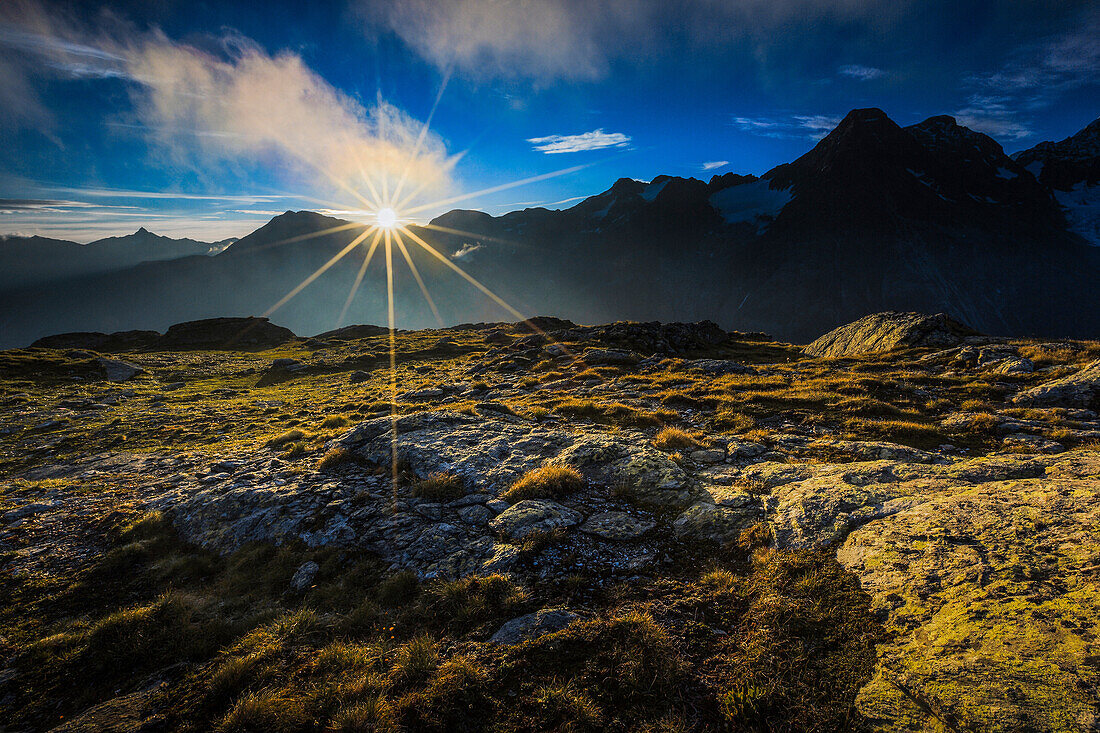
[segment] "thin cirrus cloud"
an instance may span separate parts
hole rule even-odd
[[[838,68],[838,72],[840,75],[852,78],[861,81],[869,81],[880,78],[887,74],[884,70],[874,67],[859,65],[845,65]]]
[[[610,148],[622,148],[629,147],[632,137],[622,133],[607,133],[602,128],[593,131],[572,135],[554,135],[526,139],[532,145],[534,150],[547,154],[555,154],[572,153]]]
[[[702,170],[707,171],[716,169],[724,167],[729,165],[729,161],[722,160],[720,161],[709,161],[702,163],[701,168]]]
[[[746,117],[736,116],[732,118],[732,124],[740,130],[756,136],[780,139],[804,139],[817,140],[822,138],[838,125],[841,117],[826,115],[790,115],[782,117]]]
[[[959,122],[974,129],[1000,138],[1019,140],[1034,135],[1029,113],[1048,107],[1064,94],[1089,84],[1100,82],[1100,8],[1086,12],[1072,31],[1015,50],[1008,61],[994,72],[969,76],[963,84],[969,91],[966,104],[954,113]]]

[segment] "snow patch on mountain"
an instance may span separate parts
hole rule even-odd
[[[774,218],[792,200],[793,196],[789,188],[779,189],[772,189],[768,180],[760,180],[728,187],[716,192],[709,197],[709,203],[727,223],[751,222],[764,217]]]
[[[1053,191],[1055,197],[1065,212],[1068,229],[1084,238],[1088,243],[1094,246],[1100,246],[1100,186],[1088,186],[1082,182],[1075,186],[1069,191]]]
[[[670,179],[667,179],[658,183],[649,183],[640,195],[646,202],[652,202],[668,183]]]
[[[605,207],[592,213],[589,218],[596,219],[601,219],[605,218],[616,201],[615,197],[612,197]]]

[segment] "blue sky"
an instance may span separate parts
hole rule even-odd
[[[535,204],[558,208],[607,188],[618,177],[649,179],[660,174],[702,177],[729,171],[759,174],[806,151],[852,107],[878,106],[903,126],[943,112],[997,139],[1009,152],[1074,133],[1100,114],[1100,9],[1095,2],[935,0],[713,0],[604,2],[479,0],[380,2],[149,2],[53,3],[4,0],[0,16],[0,233],[33,233],[85,241],[146,227],[161,234],[209,239],[243,235],[283,210],[309,208],[359,218],[397,188],[414,195],[401,215],[421,220],[458,206],[498,213]],[[478,195],[532,177],[533,182]]]

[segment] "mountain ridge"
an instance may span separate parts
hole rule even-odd
[[[567,209],[530,208],[497,216],[470,210],[450,210],[414,231],[524,313],[557,312],[579,323],[618,320],[712,320],[729,329],[768,332],[792,341],[806,340],[869,313],[890,310],[947,313],[989,334],[1100,336],[1100,311],[1090,294],[1100,273],[1100,248],[1087,246],[1057,194],[992,140],[942,115],[902,128],[877,108],[854,110],[807,153],[758,177],[728,173],[708,181],[661,175],[648,182],[625,179]],[[182,320],[262,314],[321,267],[355,237],[354,224],[313,212],[284,212],[215,256],[148,263],[47,288],[26,288],[0,295],[0,319],[10,343],[27,343],[50,332],[161,329]],[[352,322],[385,322],[384,278],[371,268],[344,321],[337,323],[363,255],[351,254],[285,306],[277,317],[295,332],[320,332]],[[449,323],[501,320],[506,314],[413,245],[413,251],[439,309]],[[394,277],[399,326],[414,328],[435,323],[415,283],[401,268]],[[30,304],[36,317],[28,323],[18,320]],[[61,303],[82,302],[79,314]]]
[[[0,236],[0,289],[22,286],[79,276],[97,274],[136,265],[147,261],[168,260],[191,256],[207,256],[219,253],[235,242],[235,237],[212,242],[204,242],[188,238],[172,238],[152,233],[143,226],[132,234],[102,238],[83,244],[74,241],[37,236]]]

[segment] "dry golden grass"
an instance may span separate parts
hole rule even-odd
[[[416,481],[412,486],[410,492],[413,496],[435,502],[448,502],[462,497],[466,493],[464,483],[460,477],[448,472],[435,472],[423,479]]]
[[[504,492],[500,498],[512,503],[525,499],[559,498],[584,488],[586,483],[584,477],[576,469],[566,466],[547,465],[527,472]]]
[[[658,432],[654,437],[652,441],[653,445],[658,448],[664,450],[692,450],[701,447],[702,443],[690,434],[683,430],[673,427],[666,427]]]

